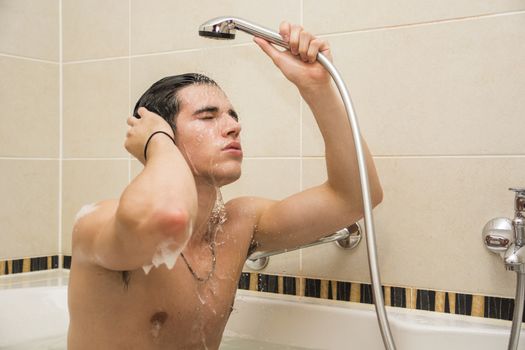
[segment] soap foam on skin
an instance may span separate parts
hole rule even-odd
[[[152,263],[147,265],[143,265],[142,267],[146,275],[148,274],[153,267],[157,268],[163,264],[165,264],[167,268],[171,270],[174,266],[185,244],[180,245],[176,244],[174,239],[172,238],[165,241],[161,242],[158,246],[152,259]],[[188,237],[191,237],[192,231],[192,225],[189,228],[189,233]],[[174,246],[176,248],[171,248]]]
[[[97,205],[94,203],[90,203],[92,204],[87,204],[82,207],[78,212],[75,217],[75,222],[76,222],[85,216],[89,214],[97,209]]]
[[[144,271],[147,275],[153,267],[158,267],[164,263],[168,269],[172,269],[174,266],[182,250],[182,247],[178,246],[174,249],[170,248],[175,243],[175,239],[169,239],[160,243],[158,246],[154,255],[152,259],[152,264],[146,265],[142,267]]]

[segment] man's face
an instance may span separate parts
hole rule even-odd
[[[241,174],[242,152],[240,142],[240,135],[241,127],[238,121],[236,113],[227,97],[221,89],[212,85],[202,84],[204,85],[191,85],[182,89],[178,93],[180,104],[180,110],[176,120],[176,128],[175,139],[177,145],[186,159],[195,177],[200,178],[218,187],[228,184],[238,179]]]

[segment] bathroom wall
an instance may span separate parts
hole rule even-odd
[[[71,232],[75,214],[84,204],[118,196],[129,180],[140,171],[141,165],[129,157],[122,146],[126,129],[125,121],[141,92],[163,76],[192,71],[208,74],[222,85],[240,114],[245,155],[242,179],[222,190],[226,198],[242,195],[257,195],[279,199],[325,180],[322,140],[313,118],[297,92],[246,34],[231,42],[205,40],[196,35],[198,24],[212,17],[225,14],[243,17],[275,29],[283,19],[298,23],[329,41],[338,67],[350,88],[362,131],[375,158],[384,189],[384,201],[375,211],[378,250],[382,281],[386,285],[508,297],[513,296],[514,274],[505,271],[498,257],[488,253],[480,240],[482,227],[491,217],[512,215],[513,195],[506,188],[525,185],[525,145],[522,132],[525,88],[525,46],[525,1],[411,1],[313,1],[309,0],[269,1],[152,1],[138,0],[30,1],[0,0],[0,19],[8,25],[0,31],[2,75],[0,99],[10,112],[2,115],[0,163],[8,181],[2,182],[2,239],[0,259],[60,253],[70,256]],[[265,273],[369,283],[365,241],[355,251],[343,251],[331,244],[272,257]],[[37,79],[19,79],[32,72]]]
[[[13,259],[34,256],[55,255],[59,254],[59,240],[60,142],[59,74],[60,66],[59,43],[59,2],[55,0],[31,1],[2,1],[0,3],[0,103],[2,109],[0,131],[0,260]]]

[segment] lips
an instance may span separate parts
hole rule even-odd
[[[241,144],[239,142],[235,141],[226,145],[223,149],[224,150],[236,150],[241,151]]]
[[[232,155],[236,157],[242,157],[243,155],[242,149],[240,143],[236,141],[235,141],[228,144],[223,148],[223,152],[227,152],[227,153]]]

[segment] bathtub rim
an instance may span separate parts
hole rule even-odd
[[[3,290],[7,290],[23,288],[67,287],[69,278],[69,269],[53,269],[0,276],[0,295]],[[255,291],[242,289],[237,289],[235,299],[241,298],[259,298],[312,305],[318,305],[334,307],[338,307],[344,309],[368,311],[374,312],[374,304],[361,303],[357,302],[311,297]],[[397,315],[403,317],[409,316],[434,317],[444,320],[452,320],[477,324],[491,325],[497,327],[510,327],[513,321],[490,318],[423,310],[390,306],[386,306],[389,315]],[[525,324],[522,324],[522,331],[525,330]]]

